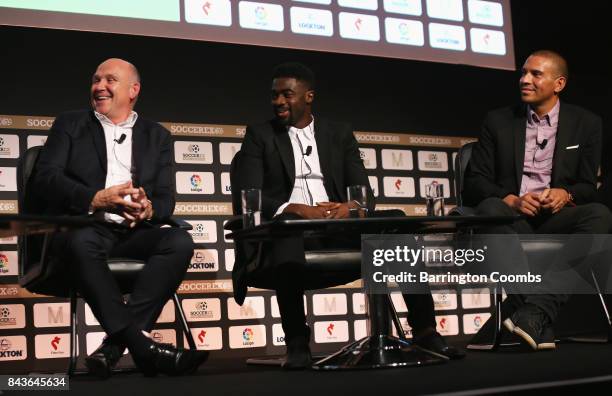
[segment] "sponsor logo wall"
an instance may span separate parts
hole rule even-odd
[[[193,224],[191,234],[197,246],[185,279],[179,289],[179,296],[198,349],[214,350],[213,356],[232,356],[239,357],[284,353],[284,336],[273,291],[253,289],[242,307],[233,300],[231,274],[234,263],[234,244],[224,236],[223,224],[232,216],[229,176],[230,161],[240,148],[245,126],[173,123],[162,123],[173,135],[175,155],[176,203],[175,215]],[[18,286],[17,238],[1,238],[0,243],[0,373],[25,373],[33,370],[51,372],[63,369],[68,355],[70,309],[67,300],[32,294]],[[408,215],[425,215],[423,185],[435,181],[444,185],[448,208],[454,206],[453,161],[458,147],[474,139],[428,135],[355,132],[369,179],[376,195],[379,209],[400,208]],[[313,330],[312,343],[314,352],[334,351],[349,342],[363,337],[367,332],[365,299],[358,281],[341,287],[307,292],[305,298],[309,324]],[[0,186],[0,213],[17,213],[16,170],[19,158],[29,147],[45,143],[53,118],[47,117],[0,115]],[[438,328],[443,335],[464,337],[476,332],[489,316],[491,300],[487,289],[464,289],[441,285],[433,285]],[[81,301],[78,307],[78,347],[81,359],[97,347],[104,333],[88,306]],[[175,307],[170,301],[164,308],[153,333],[156,340],[186,346]],[[406,320],[407,310],[399,293],[394,293],[392,297],[407,336],[411,334]],[[131,365],[130,358],[122,359],[121,366]]]

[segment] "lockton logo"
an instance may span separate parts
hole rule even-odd
[[[155,342],[162,342],[171,344],[175,346],[176,346],[176,334],[174,330],[168,329],[156,329],[158,330],[154,330],[151,334],[152,337]]]
[[[278,324],[273,324],[272,328],[273,336],[273,345],[277,346],[281,346],[285,345],[285,336],[284,332],[282,328],[282,325],[277,323]]]
[[[218,251],[215,249],[195,249],[192,257],[191,262],[188,267],[188,272],[214,272],[218,271]]]
[[[231,195],[232,190],[231,189],[231,183],[230,176],[229,172],[222,172],[221,175],[221,182],[222,194],[227,195]]]
[[[6,337],[0,338],[0,361],[25,360],[27,357],[26,336],[8,336]]]

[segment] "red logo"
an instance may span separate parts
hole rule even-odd
[[[491,35],[487,34],[483,37],[483,39],[486,45],[490,44],[489,43],[490,36]]]
[[[204,3],[203,7],[202,7],[205,14],[208,15],[211,7],[210,1],[209,3],[208,1]]]
[[[362,23],[362,20],[360,18],[355,21],[355,26],[358,32],[359,31],[360,31]]]
[[[400,190],[402,182],[401,179],[397,179],[395,183],[395,186],[398,191]]]
[[[327,328],[327,331],[330,336],[332,335],[334,327],[334,324],[332,323],[330,323]]]
[[[440,327],[440,328],[444,330],[446,328],[447,320],[446,318],[442,318],[439,323]]]
[[[206,335],[206,331],[202,330],[201,331],[198,335],[198,340],[201,342],[199,343],[204,343],[204,339]]]
[[[56,350],[58,349],[58,345],[61,340],[61,338],[57,336],[51,341],[51,345],[54,350]]]

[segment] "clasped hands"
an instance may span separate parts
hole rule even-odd
[[[93,211],[101,210],[114,213],[124,217],[127,221],[128,226],[132,228],[144,220],[152,219],[154,213],[153,208],[143,188],[135,188],[132,183],[132,180],[124,183],[108,187],[97,192],[92,200],[91,207]],[[129,195],[130,200],[126,199]]]
[[[315,207],[303,204],[290,204],[284,209],[283,213],[294,213],[305,219],[340,219],[349,217],[349,210],[359,207],[355,202],[340,203],[336,202],[318,202]]]
[[[520,213],[528,216],[533,217],[545,211],[554,214],[558,212],[570,202],[570,195],[565,189],[559,188],[549,188],[540,193],[527,193],[520,197],[512,194],[506,196],[503,200],[506,204]]]

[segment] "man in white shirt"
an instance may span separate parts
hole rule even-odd
[[[31,212],[68,215],[93,215],[100,219],[100,223],[57,235],[52,244],[52,255],[67,263],[66,273],[90,307],[108,336],[100,347],[85,360],[91,372],[106,378],[127,347],[139,368],[147,375],[162,373],[175,375],[193,371],[205,360],[207,353],[198,351],[187,351],[156,343],[147,336],[165,304],[181,283],[193,253],[193,242],[187,231],[176,228],[161,228],[154,226],[172,215],[174,208],[173,148],[170,133],[159,124],[141,118],[133,109],[140,91],[140,78],[137,69],[130,63],[120,59],[109,59],[98,66],[91,83],[91,98],[92,110],[63,113],[56,118],[34,171],[29,203]],[[107,265],[108,257],[120,257],[144,260],[146,265],[139,275],[128,302],[124,303],[123,296]]]

